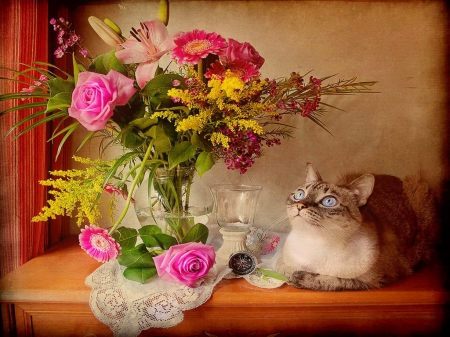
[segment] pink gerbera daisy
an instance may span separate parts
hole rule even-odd
[[[98,261],[103,263],[115,258],[119,255],[120,251],[120,246],[109,234],[107,230],[97,227],[93,225],[89,225],[82,229],[79,238],[79,243],[82,249],[84,250],[91,256]]]
[[[235,76],[241,78],[245,83],[254,77],[260,76],[260,74],[255,65],[251,63],[239,60],[237,60],[224,67],[219,60],[209,66],[211,66],[205,74],[205,77],[210,78],[215,74],[218,79],[223,79],[227,70],[231,71]]]
[[[206,33],[204,30],[195,30],[183,34],[174,41],[176,46],[172,51],[171,55],[173,59],[176,59],[179,65],[183,64],[194,65],[198,63],[202,57],[203,59],[210,54],[221,55],[224,53],[224,48],[227,48],[226,40],[217,33]]]

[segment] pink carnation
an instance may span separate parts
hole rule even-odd
[[[103,129],[111,116],[113,116],[116,105],[125,105],[137,90],[133,87],[135,81],[114,70],[110,70],[107,75],[86,71],[79,74],[77,84],[72,94],[72,101],[71,106],[68,110],[70,116],[76,119],[89,131],[97,131]]]
[[[197,281],[207,275],[214,263],[215,259],[215,255],[214,248],[211,246],[202,244],[202,243],[191,242],[191,243],[182,244],[173,246],[165,253],[153,258],[159,276],[163,281],[172,282],[191,287],[195,286]]]
[[[112,259],[116,259],[120,252],[120,246],[109,234],[107,230],[97,227],[93,225],[89,225],[82,229],[79,237],[79,241],[81,248],[85,251],[91,256],[98,261],[103,263],[108,261]]]

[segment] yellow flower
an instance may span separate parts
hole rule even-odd
[[[77,225],[81,226],[85,217],[91,224],[95,224],[101,215],[99,209],[97,201],[98,197],[103,191],[103,184],[107,170],[111,167],[111,163],[98,159],[94,161],[78,157],[73,157],[77,161],[91,166],[83,170],[53,171],[49,173],[60,178],[40,181],[41,185],[53,188],[48,192],[54,197],[48,201],[48,206],[43,207],[40,213],[31,220],[34,222],[45,221],[49,219],[53,219],[58,215],[64,215],[71,216],[76,211]]]
[[[239,130],[251,130],[255,133],[259,135],[260,135],[264,134],[264,130],[260,124],[257,121],[253,120],[240,119],[236,120],[237,119],[230,121],[229,125],[231,129],[233,126],[237,126]]]
[[[221,85],[222,81],[218,79],[214,78],[215,79],[211,79],[208,83],[208,85],[211,89],[211,90],[208,95],[207,98],[211,100],[215,100],[222,96],[222,92]]]
[[[218,145],[226,149],[228,149],[230,140],[229,137],[226,136],[221,133],[217,132],[213,132],[211,135],[210,140],[213,145],[216,146]]]
[[[169,110],[164,110],[166,111],[161,111],[155,112],[150,116],[153,118],[161,118],[166,119],[169,121],[178,119],[179,115]]]
[[[178,122],[176,129],[177,132],[190,130],[199,131],[203,128],[204,124],[203,120],[198,116],[188,116],[188,117]]]
[[[245,83],[240,78],[236,77],[230,77],[224,79],[221,86],[222,90],[225,91],[227,97],[237,102],[239,101],[241,97],[241,93],[245,86]]]

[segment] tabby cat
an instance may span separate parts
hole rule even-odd
[[[276,270],[290,279],[289,283],[299,288],[330,291],[368,289],[381,287],[413,273],[414,269],[422,262],[431,262],[434,256],[434,248],[439,226],[437,220],[435,199],[427,184],[414,177],[408,177],[403,181],[394,176],[365,174],[361,175],[350,174],[343,177],[335,184],[324,183],[319,174],[312,165],[308,163],[305,183],[291,194],[287,201],[287,212],[292,228],[286,239]]]

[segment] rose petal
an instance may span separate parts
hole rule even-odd
[[[159,277],[165,281],[174,282],[192,287],[196,284],[196,282],[207,274],[214,263],[215,257],[215,253],[213,247],[199,243],[187,243],[173,246],[165,253],[153,258]]]

